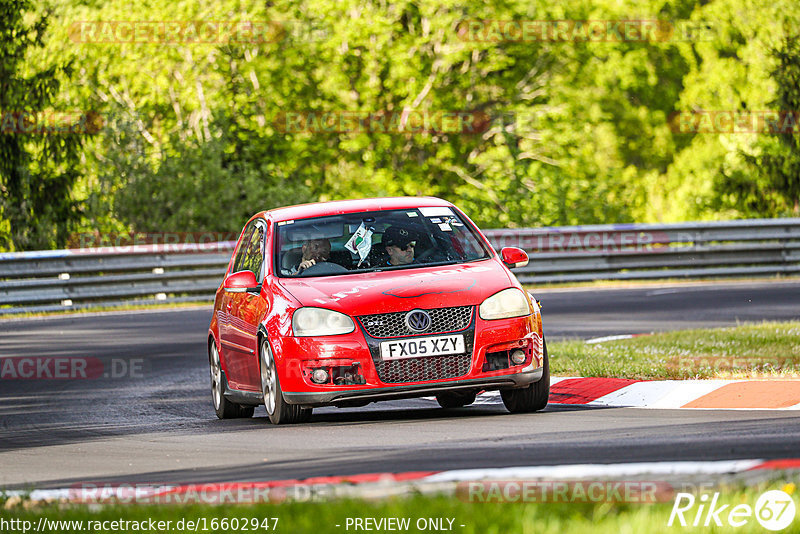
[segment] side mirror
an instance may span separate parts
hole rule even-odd
[[[517,268],[526,266],[529,262],[529,258],[527,254],[524,250],[514,247],[507,247],[502,249],[500,254],[503,262],[505,264],[510,268]]]
[[[260,288],[256,281],[255,275],[250,271],[240,271],[230,275],[223,281],[223,287],[227,292],[234,293],[241,293],[259,290]]]

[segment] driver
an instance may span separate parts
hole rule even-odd
[[[387,261],[387,265],[403,265],[412,263],[414,260],[414,249],[416,245],[416,241],[412,236],[410,231],[405,228],[393,226],[386,229],[382,238],[382,243],[389,257]]]
[[[318,263],[328,261],[330,257],[331,245],[329,239],[313,239],[306,242],[302,245],[302,256],[298,265],[293,269],[291,274],[298,274],[312,266]]]

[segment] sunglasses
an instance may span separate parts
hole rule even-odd
[[[415,246],[415,242],[409,242],[407,245],[403,246],[397,245],[393,245],[397,248],[402,251],[407,251],[411,248],[414,248]]]

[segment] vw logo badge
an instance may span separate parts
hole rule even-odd
[[[432,320],[429,314],[422,310],[413,310],[406,315],[405,320],[405,324],[410,331],[417,332],[424,332],[430,328]]]

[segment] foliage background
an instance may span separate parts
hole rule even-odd
[[[46,5],[23,0],[0,0],[2,74],[1,109],[42,108],[95,110],[105,118],[104,128],[93,135],[49,139],[0,134],[3,155],[16,147],[18,159],[0,158],[0,249],[11,250],[65,246],[70,232],[236,231],[254,211],[299,202],[388,195],[436,195],[458,203],[482,228],[623,222],[645,222],[788,216],[800,214],[800,135],[678,134],[670,131],[669,117],[674,111],[800,109],[800,4],[787,0],[645,0],[538,0],[438,1],[294,0],[141,1],[51,0]],[[396,111],[405,109],[483,111],[495,119],[484,134],[282,133],[274,120],[284,111]],[[463,20],[666,20],[690,29],[662,42],[471,42],[458,35]],[[268,43],[94,43],[75,40],[74,23],[81,21],[277,21],[286,31]],[[16,56],[25,28],[40,28],[40,38]],[[38,100],[28,97],[33,78],[52,82]]]

